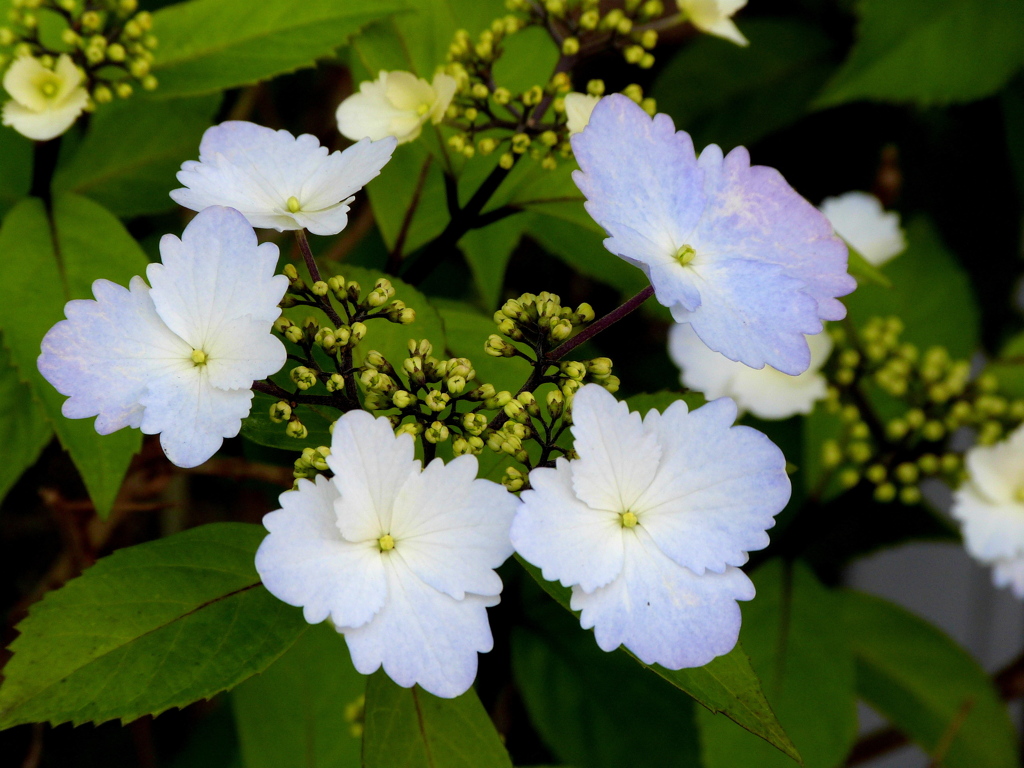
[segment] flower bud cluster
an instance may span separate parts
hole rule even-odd
[[[50,70],[59,56],[67,53],[86,76],[85,84],[90,96],[89,108],[120,98],[129,98],[138,86],[147,91],[157,89],[158,82],[151,70],[158,41],[152,32],[152,15],[147,11],[138,11],[138,0],[12,0],[5,26],[0,27],[0,69],[16,58],[29,56],[37,59]],[[64,27],[55,35],[47,35],[45,41],[40,34],[40,20],[43,14],[62,20]]]
[[[300,457],[294,461],[293,475],[296,480],[303,478],[312,479],[319,473],[329,471],[326,461],[331,452],[328,446],[320,446],[316,448],[307,447],[303,449]]]

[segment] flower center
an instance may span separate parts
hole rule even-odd
[[[693,247],[687,244],[685,244],[679,248],[673,258],[682,266],[687,266],[696,257],[697,253]]]
[[[207,354],[202,350],[198,349],[194,349],[191,354],[191,359],[195,366],[200,366],[205,365],[208,359]]]
[[[51,98],[57,94],[59,87],[57,83],[52,80],[48,80],[40,85],[39,89],[42,95],[47,98]]]
[[[395,546],[395,540],[390,534],[386,534],[378,539],[378,544],[381,551],[386,552],[393,550]]]
[[[1024,485],[1020,485],[1016,490],[1014,494],[1014,499],[1019,503],[1024,503]]]
[[[418,115],[421,116],[425,115],[430,109],[431,105],[427,103],[421,103],[416,110]]]
[[[297,213],[301,208],[300,202],[297,197],[293,196],[288,198],[286,205],[290,213]]]
[[[620,514],[620,519],[623,528],[635,528],[638,524],[638,519],[635,513],[628,511]]]

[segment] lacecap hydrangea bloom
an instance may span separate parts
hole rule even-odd
[[[486,609],[498,603],[502,582],[494,571],[512,552],[508,531],[518,500],[500,485],[476,477],[478,466],[475,456],[461,456],[446,464],[437,458],[421,471],[410,435],[395,435],[389,421],[358,410],[345,414],[335,425],[328,463],[335,477],[299,481],[298,489],[281,495],[281,509],[263,518],[269,534],[256,553],[256,567],[267,589],[285,603],[303,607],[306,620],[314,624],[329,619],[345,637],[356,670],[368,675],[381,667],[400,686],[418,685],[439,697],[456,697],[470,688],[477,673],[477,653],[490,651],[493,644]]]
[[[767,365],[760,369],[751,368],[710,349],[699,338],[688,324],[677,324],[670,329],[668,348],[670,356],[681,369],[681,381],[687,388],[701,392],[710,400],[725,397],[731,397],[741,410],[763,419],[784,419],[794,415],[811,413],[816,402],[825,398],[828,385],[821,369],[831,353],[833,346],[832,338],[825,332],[807,337],[811,358],[808,369],[795,377],[784,374]]]
[[[66,132],[82,113],[89,101],[88,91],[82,86],[84,75],[67,54],[61,54],[51,70],[33,56],[21,56],[11,64],[3,78],[3,87],[12,98],[3,106],[2,119],[4,125],[9,126],[30,139],[42,141],[52,139]]]
[[[253,382],[279,371],[286,359],[285,347],[270,331],[289,281],[282,275],[274,275],[279,251],[273,243],[258,245],[255,233],[239,211],[213,206],[196,215],[180,238],[166,234],[160,241],[162,264],[148,265],[149,286],[141,277],[133,277],[128,289],[103,279],[93,282],[94,300],[72,300],[64,308],[67,319],[58,323],[44,336],[38,367],[44,377],[67,399],[61,408],[66,418],[96,417],[95,430],[105,435],[127,426],[160,436],[161,447],[173,463],[186,468],[202,464],[218,450],[224,438],[236,436],[251,407]]]
[[[185,187],[170,192],[172,199],[184,207],[198,212],[211,205],[229,206],[240,211],[254,228],[273,228],[279,231],[306,229],[317,235],[335,235],[347,227],[349,206],[355,193],[377,176],[390,159],[396,145],[395,138],[385,138],[380,141],[361,141],[343,151],[330,153],[313,135],[305,134],[296,137],[283,129],[278,131],[245,121],[228,121],[207,129],[200,143],[200,161],[185,161],[176,177]]]
[[[847,272],[847,250],[824,215],[792,189],[775,169],[751,165],[747,151],[740,146],[725,156],[717,145],[710,145],[697,157],[689,134],[675,131],[671,118],[661,113],[652,118],[630,99],[618,94],[603,98],[594,109],[587,128],[570,140],[581,169],[572,176],[587,199],[586,210],[607,231],[606,248],[647,273],[658,301],[670,309],[676,322],[689,323],[700,339],[712,349],[755,369],[768,365],[792,376],[801,373],[810,366],[810,353],[805,337],[822,332],[822,321],[844,318],[846,309],[836,297],[850,293],[857,284]]]
[[[993,581],[997,587],[1010,587],[1017,598],[1024,599],[1024,427],[1019,427],[1005,440],[992,446],[977,446],[966,452],[965,461],[968,478],[955,493],[952,514],[961,524],[964,543],[968,553],[984,564],[993,567]]]
[[[359,91],[345,99],[337,108],[336,117],[340,133],[353,141],[365,138],[376,140],[393,135],[400,144],[417,139],[428,120],[435,125],[441,122],[457,88],[457,81],[447,74],[437,73],[431,83],[406,71],[381,71],[377,80],[361,82]]]
[[[597,384],[587,384],[575,396],[572,409],[575,460],[558,459],[555,468],[534,468],[511,529],[512,544],[524,558],[542,569],[543,577],[572,587],[571,607],[579,612],[582,628],[593,628],[598,645],[607,652],[623,645],[645,663],[676,669],[701,666],[731,650],[737,641],[741,617],[737,601],[754,598],[754,586],[739,567],[747,561],[747,552],[763,548],[770,542],[766,531],[790,498],[784,455],[766,436],[746,426],[732,426],[738,412],[733,401],[723,397],[690,413],[684,401],[675,402],[662,414],[653,409],[643,419]]]
[[[734,23],[731,17],[747,4],[747,0],[677,0],[678,8],[694,26],[703,32],[723,38],[742,46],[747,46],[749,42]]]
[[[859,191],[852,191],[842,195],[823,199],[820,209],[827,217],[837,233],[872,265],[880,266],[886,263],[906,249],[906,242],[898,214],[884,210],[880,200],[872,194]]]

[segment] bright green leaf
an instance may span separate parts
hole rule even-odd
[[[679,400],[684,400],[690,410],[697,409],[707,402],[703,394],[696,392],[683,393],[667,391],[653,393],[643,393],[631,396],[626,401],[630,410],[646,415],[652,409],[662,412],[673,403]]]
[[[367,680],[362,768],[511,768],[511,761],[496,730],[473,689],[454,699],[437,698],[418,687],[408,689],[397,686],[381,669]]]
[[[354,669],[342,636],[327,623],[312,627],[280,658],[261,674],[250,678],[232,691],[231,696],[245,768],[293,768],[299,763],[306,768],[360,768],[361,742],[358,733],[353,733],[351,711],[359,709],[359,700],[365,690],[366,678]]]
[[[859,695],[931,754],[940,743],[946,751],[941,762],[945,768],[1012,768],[1019,765],[1015,729],[989,678],[971,656],[937,628],[899,607],[877,597],[849,591],[844,597],[845,628],[855,655],[857,688]]]
[[[892,288],[892,282],[881,269],[867,261],[858,251],[848,245],[849,257],[848,262],[848,272],[857,279],[858,283],[871,283],[886,288]]]
[[[220,95],[188,99],[160,100],[138,98],[111,104],[98,111],[91,122],[88,133],[69,162],[60,168],[54,180],[54,189],[77,192],[97,201],[119,216],[128,217],[156,213],[176,207],[168,192],[178,187],[175,176],[183,161],[197,158],[200,139],[204,131],[211,123],[220,102]]]
[[[200,527],[163,539],[117,551],[33,606],[28,617],[18,625],[19,637],[10,645],[14,655],[4,668],[5,680],[0,690],[0,728],[31,722],[102,722],[116,718],[124,722],[208,698],[265,669],[297,640],[307,627],[299,610],[281,603],[262,587],[252,559],[266,531],[259,525],[223,523]]]
[[[0,503],[26,469],[32,466],[54,434],[42,405],[34,397],[31,389],[20,379],[0,336],[0,437]]]
[[[493,311],[499,307],[503,289],[507,264],[520,240],[528,223],[527,217],[514,215],[498,221],[486,227],[470,231],[461,239],[460,244],[473,276],[474,282],[484,307]]]
[[[798,563],[788,566],[774,560],[753,574],[758,598],[743,605],[741,640],[775,713],[799,750],[806,768],[832,768],[842,763],[857,733],[853,659],[842,625],[835,618],[841,611],[841,599],[821,585],[807,567]],[[698,712],[706,768],[729,768],[748,766],[789,768],[795,763],[764,742],[705,712]]]
[[[859,18],[857,41],[847,61],[818,99],[817,106],[831,106],[861,99],[929,105],[970,101],[994,94],[1024,63],[1024,2],[1020,0],[860,0],[857,7]]]
[[[42,202],[33,198],[24,200],[8,213],[0,230],[0,250],[9,262],[0,303],[0,329],[5,330],[5,341],[20,378],[29,384],[44,407],[57,434],[81,474],[98,513],[103,517],[109,512],[133,454],[141,445],[141,434],[135,430],[125,429],[104,437],[96,433],[91,419],[69,420],[60,413],[64,398],[37,372],[36,361],[44,334],[64,317],[64,304],[71,299],[92,298],[91,285],[96,278],[105,278],[126,286],[132,276],[143,273],[147,260],[138,245],[114,216],[97,204],[85,198],[67,193],[54,196],[52,227]]]
[[[257,4],[246,0],[188,0],[162,9],[153,15],[154,32],[160,40],[153,70],[160,84],[156,94],[163,98],[205,94],[253,83],[315,64],[316,59],[331,55],[364,27],[404,8],[400,0],[379,0],[357,3],[334,0],[261,0]]]

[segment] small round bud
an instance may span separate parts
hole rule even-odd
[[[270,420],[276,423],[282,423],[289,420],[292,414],[292,408],[288,402],[282,400],[270,406],[269,413]]]
[[[575,37],[567,37],[562,44],[562,54],[566,56],[574,56],[579,52],[580,46],[579,39]]]
[[[326,389],[330,392],[336,392],[342,390],[344,387],[344,377],[338,373],[333,373],[325,383]]]
[[[448,440],[450,433],[448,427],[439,421],[435,421],[424,431],[424,437],[428,442],[436,444]]]
[[[297,419],[292,419],[286,427],[286,435],[293,438],[300,439],[305,439],[308,435],[308,429]]]
[[[643,32],[640,39],[641,45],[646,49],[652,49],[657,45],[658,37],[658,33],[652,29],[648,29]]]
[[[888,503],[892,501],[896,498],[897,492],[896,486],[891,483],[884,483],[876,488],[873,495],[874,495],[875,500],[881,503]]]
[[[879,484],[885,481],[888,474],[885,466],[879,464],[875,464],[868,467],[865,471],[864,476],[871,482],[875,484]]]
[[[895,475],[898,481],[906,486],[917,482],[919,478],[919,468],[915,463],[905,462],[898,465],[895,471]]]
[[[313,283],[311,290],[314,295],[322,297],[327,295],[329,288],[327,282],[321,280]]]
[[[856,469],[849,468],[840,472],[838,476],[838,480],[841,486],[847,489],[853,488],[855,486],[859,483],[861,478],[860,474]]]
[[[899,499],[902,504],[909,506],[916,505],[921,501],[922,497],[920,489],[915,486],[907,486],[900,489],[899,494]]]
[[[597,79],[593,79],[587,82],[587,92],[589,95],[601,97],[605,91],[605,84],[603,80]]]

